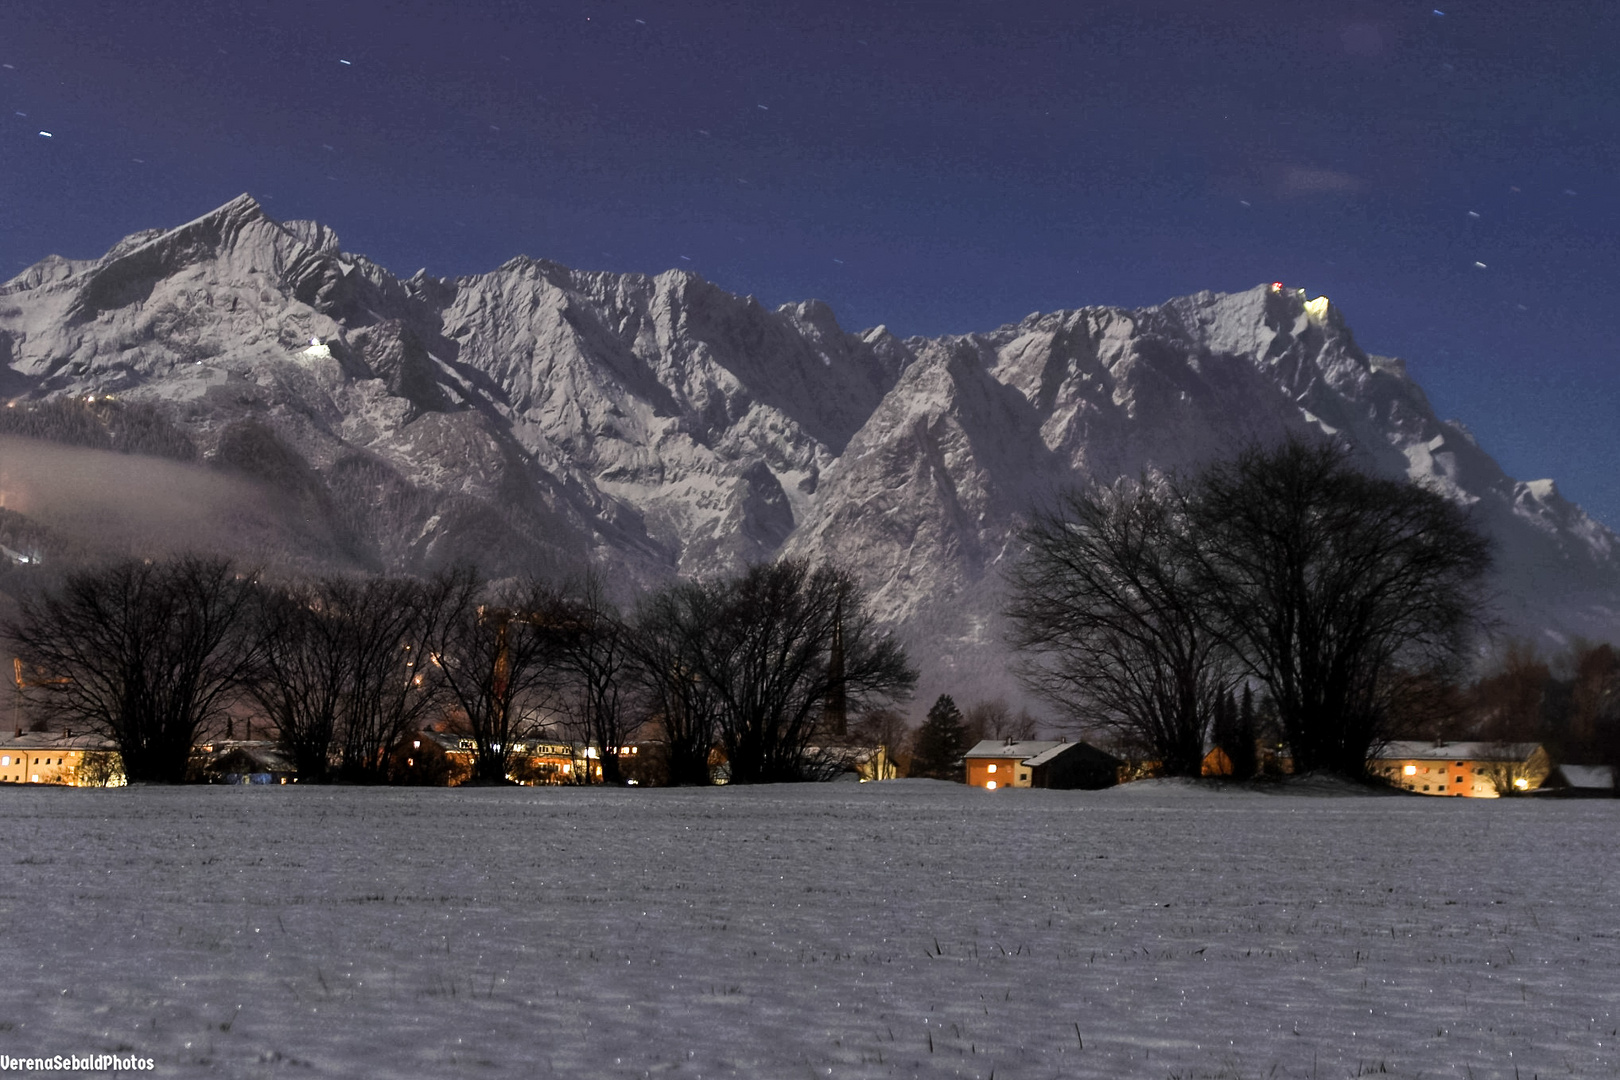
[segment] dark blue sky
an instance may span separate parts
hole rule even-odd
[[[316,218],[396,273],[468,274],[524,253],[584,268],[655,272],[677,265],[770,303],[820,296],[852,330],[883,322],[901,334],[985,330],[1032,312],[1097,303],[1144,305],[1200,289],[1237,290],[1277,278],[1334,299],[1368,350],[1404,356],[1442,414],[1462,418],[1513,475],[1547,477],[1610,524],[1620,525],[1620,379],[1612,321],[1620,277],[1620,6],[1611,2],[1342,2],[858,3],[359,3],[7,0],[0,52],[0,277],[51,253],[93,257],[136,228],[179,224],[246,190],[280,218]]]

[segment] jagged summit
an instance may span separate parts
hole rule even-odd
[[[1234,294],[1203,292],[1142,309],[1091,307],[1037,314],[983,333],[900,339],[881,326],[853,334],[816,299],[767,308],[681,269],[648,275],[582,271],[523,256],[488,272],[445,280],[420,271],[405,280],[342,247],[335,232],[315,222],[277,222],[246,194],[180,227],[131,234],[98,260],[45,259],[0,287],[0,392],[20,404],[89,394],[154,406],[214,468],[273,486],[309,527],[287,555],[323,565],[414,568],[471,556],[495,570],[541,559],[560,566],[592,558],[619,568],[618,581],[718,572],[784,552],[838,560],[854,569],[917,649],[935,687],[972,694],[1002,691],[999,571],[1027,509],[1078,480],[1193,466],[1251,441],[1314,429],[1345,437],[1375,469],[1428,485],[1473,508],[1499,538],[1503,621],[1520,632],[1614,636],[1620,624],[1620,578],[1612,534],[1544,482],[1508,478],[1461,424],[1440,420],[1400,360],[1366,354],[1331,301],[1267,284]]]

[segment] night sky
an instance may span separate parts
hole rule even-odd
[[[1461,418],[1512,475],[1546,477],[1610,525],[1620,525],[1620,381],[1613,328],[1620,275],[1620,5],[1612,2],[1342,2],[1058,3],[358,3],[6,0],[0,29],[0,278],[52,253],[92,258],[135,229],[180,224],[246,190],[278,218],[316,218],[397,274],[487,271],[520,252],[581,268],[651,272],[681,267],[770,304],[819,296],[850,330],[883,323],[901,335],[985,330],[1039,311],[1095,304],[1145,305],[1205,288],[1230,292],[1277,279],[1333,298],[1367,350],[1403,356],[1443,416]]]

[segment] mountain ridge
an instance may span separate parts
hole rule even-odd
[[[132,233],[97,260],[45,259],[0,286],[0,388],[15,409],[46,398],[112,397],[161,409],[210,462],[297,459],[313,479],[299,512],[330,519],[322,549],[287,553],[297,565],[419,571],[457,558],[476,558],[494,570],[602,562],[624,583],[724,572],[777,553],[836,559],[853,569],[925,667],[924,696],[938,687],[975,697],[1012,693],[999,643],[1000,567],[1027,512],[1070,483],[1195,466],[1252,441],[1317,430],[1342,435],[1372,469],[1427,485],[1476,510],[1502,551],[1498,611],[1510,631],[1543,638],[1620,637],[1620,568],[1612,532],[1561,496],[1552,481],[1514,481],[1457,422],[1441,420],[1400,360],[1366,354],[1331,301],[1267,285],[1234,294],[1202,292],[1146,308],[1085,307],[1039,314],[980,333],[899,339],[883,327],[847,332],[827,305],[814,299],[770,309],[679,269],[651,276],[580,270],[521,256],[490,272],[442,280],[420,271],[405,279],[342,247],[335,231],[314,222],[277,222],[246,194],[180,227]]]

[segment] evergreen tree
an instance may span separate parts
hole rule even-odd
[[[1258,736],[1251,688],[1245,683],[1240,706],[1236,697],[1230,692],[1224,697],[1217,719],[1215,741],[1225,754],[1231,765],[1231,775],[1233,779],[1245,780],[1253,777],[1257,769],[1256,741]]]
[[[966,734],[961,713],[951,696],[942,694],[930,709],[925,722],[916,734],[910,776],[954,780],[963,780],[960,760],[967,749]]]

